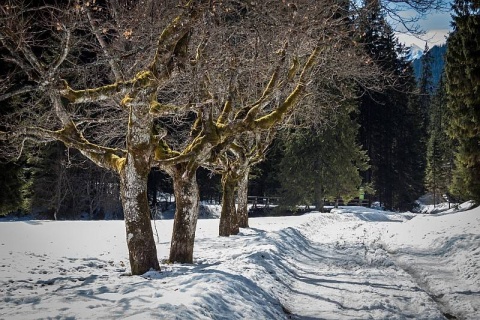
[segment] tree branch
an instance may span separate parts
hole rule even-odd
[[[120,172],[123,167],[125,161],[126,151],[116,148],[109,148],[90,143],[83,136],[79,134],[77,129],[72,125],[56,131],[49,130],[37,127],[28,128],[19,134],[22,138],[38,141],[38,138],[48,140],[57,140],[63,142],[68,147],[74,148],[80,151],[85,156],[99,166],[118,172]]]
[[[115,77],[116,82],[122,81],[125,79],[124,78],[117,63],[113,58],[109,51],[106,43],[102,37],[99,31],[99,29],[96,23],[93,19],[90,11],[87,6],[86,14],[92,30],[104,54],[107,59],[110,66]]]
[[[200,14],[201,12],[198,7],[193,4],[197,1],[192,0],[185,6],[184,11],[171,22],[162,32],[158,39],[155,54],[149,69],[158,80],[169,77],[173,68],[173,59],[176,53],[180,55],[187,53],[185,52],[181,52],[190,32],[192,24]]]
[[[0,102],[8,99],[15,96],[23,94],[32,92],[38,90],[38,87],[36,86],[26,86],[22,88],[11,92],[0,95]]]
[[[286,55],[286,50],[288,46],[288,43],[284,43],[284,48],[279,51],[280,58],[271,77],[260,98],[256,102],[251,105],[241,109],[235,115],[234,119],[239,119],[243,117],[250,119],[252,119],[255,117],[271,95],[276,87],[279,79],[280,70],[283,65],[285,61]]]
[[[133,79],[126,81],[122,81],[96,88],[81,90],[74,90],[65,83],[65,88],[60,90],[60,94],[72,103],[76,103],[97,102],[112,99],[115,94],[125,95],[135,89],[140,88],[154,87],[157,83],[156,79],[152,75],[151,71],[140,71]]]
[[[287,98],[274,110],[268,114],[260,118],[254,120],[252,124],[253,124],[255,128],[264,129],[269,129],[279,123],[283,118],[296,104],[301,97],[304,91],[306,84],[304,83],[305,79],[311,70],[314,65],[319,53],[319,48],[315,48],[309,57],[303,68],[301,73],[297,81],[297,85]],[[247,125],[250,125],[250,119],[246,118],[245,121]]]
[[[49,68],[49,72],[52,76],[53,75],[59,67],[65,60],[70,50],[71,32],[68,28],[66,32],[65,40],[64,41],[65,43],[63,47],[62,53],[54,63],[53,62],[51,68]]]

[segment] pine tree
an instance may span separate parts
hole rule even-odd
[[[404,66],[398,78],[398,86],[387,90],[388,95],[387,102],[391,108],[392,126],[387,134],[390,135],[392,155],[391,166],[392,173],[390,182],[392,193],[392,207],[389,209],[402,210],[407,210],[411,209],[414,203],[424,192],[425,156],[426,133],[423,108],[419,101],[412,69],[409,63],[399,57],[398,64]]]
[[[361,100],[359,122],[361,126],[360,133],[360,139],[371,161],[371,168],[364,176],[365,181],[372,184],[376,192],[376,198],[388,209],[408,209],[423,191],[423,175],[425,166],[423,157],[425,140],[422,125],[420,104],[413,94],[415,87],[415,82],[412,69],[409,62],[405,60],[406,53],[405,48],[399,45],[378,4],[374,1],[371,5],[378,7],[366,17],[361,18],[360,24],[365,30],[364,35],[361,40],[365,45],[373,61],[389,76],[382,80],[384,88],[382,92],[367,89]]]
[[[82,217],[91,219],[122,218],[122,211],[119,199],[119,189],[118,180],[111,173],[84,160],[76,150],[69,149],[58,143],[52,143],[29,153],[28,164],[24,169],[29,178],[30,205],[28,211],[38,218],[59,219],[78,219]]]
[[[447,104],[444,79],[442,77],[439,87],[432,98],[430,106],[429,137],[427,147],[427,162],[425,183],[427,188],[434,196],[434,205],[440,201],[440,197],[447,194],[452,175],[453,159],[453,144],[451,139],[447,136],[446,132],[449,116],[446,103]]]
[[[317,210],[323,210],[324,199],[334,199],[343,198],[346,202],[358,195],[358,190],[362,182],[359,172],[368,169],[368,158],[356,140],[358,125],[345,110],[337,114],[332,114],[329,119],[335,123],[321,129],[309,128],[296,129],[285,143],[285,154],[280,164],[281,171],[280,178],[283,190],[282,197],[283,202],[291,206],[301,204],[314,204]]]
[[[422,118],[424,125],[425,131],[428,126],[429,116],[429,111],[433,87],[432,80],[432,71],[431,67],[433,59],[433,57],[429,49],[428,44],[426,44],[422,58],[422,71],[421,76],[418,83],[419,93],[420,97],[419,98],[420,107],[422,108]]]
[[[277,138],[272,143],[267,153],[265,161],[261,162],[251,169],[249,184],[249,194],[256,196],[269,196],[278,195],[280,191],[280,183],[279,179],[280,173],[279,164],[284,155],[284,143],[281,138]]]
[[[0,163],[0,190],[2,190],[0,193],[0,216],[11,214],[13,212],[22,213],[26,213],[29,207],[28,188],[28,180],[22,167],[19,163],[7,162],[9,163]]]
[[[480,0],[456,0],[453,5],[453,32],[447,40],[446,71],[446,87],[448,95],[448,106],[451,117],[448,129],[449,136],[455,139],[458,145],[455,155],[455,165],[453,183],[450,188],[454,194],[475,200],[480,203],[480,70]]]

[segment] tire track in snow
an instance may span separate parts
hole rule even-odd
[[[410,275],[416,281],[417,285],[425,291],[438,306],[445,318],[453,320],[460,319],[454,315],[455,312],[451,310],[447,303],[443,299],[443,294],[438,295],[434,294],[429,286],[426,281],[422,280],[422,275],[417,272],[412,267],[402,263],[397,263],[397,265]],[[395,259],[393,254],[391,258]]]
[[[353,222],[346,221],[334,222],[337,226],[331,225],[331,221],[327,224],[316,226],[314,235],[303,241],[304,249],[286,250],[286,259],[290,267],[290,272],[293,276],[289,294],[283,302],[292,319],[445,319],[444,315],[438,308],[436,303],[417,283],[413,277],[393,262],[387,253],[377,242],[378,236],[372,240],[366,241],[365,231],[370,231],[365,223],[357,221]],[[317,235],[332,227],[340,228],[335,238],[324,241]],[[296,237],[291,237],[291,242]]]

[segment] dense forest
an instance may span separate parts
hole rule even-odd
[[[247,196],[278,196],[282,210],[296,211],[299,205],[312,205],[323,211],[325,204],[361,198],[389,210],[411,210],[420,196],[431,192],[434,201],[480,200],[479,88],[480,22],[478,1],[456,0],[453,5],[453,30],[448,38],[444,65],[442,48],[426,50],[415,75],[414,62],[406,60],[409,50],[399,43],[387,18],[388,10],[378,1],[368,1],[364,4],[334,1],[321,4],[305,0],[273,6],[261,3],[237,1],[191,1],[178,6],[178,1],[147,2],[141,6],[130,1],[48,1],[30,2],[11,0],[1,7],[0,18],[0,87],[0,147],[0,214],[30,215],[50,219],[125,219],[133,274],[158,267],[149,221],[157,210],[166,210],[167,203],[176,200],[175,219],[170,261],[191,262],[200,200],[222,203],[219,235],[227,236],[248,225]]]
[[[465,45],[458,43],[447,50],[447,44],[426,48],[422,58],[411,61],[406,60],[408,49],[397,43],[388,24],[371,19],[369,45],[376,62],[387,70],[396,70],[398,82],[394,87],[385,82],[381,91],[366,91],[356,102],[352,118],[358,126],[353,136],[356,140],[344,145],[330,142],[332,130],[337,143],[342,136],[338,136],[339,131],[344,134],[349,131],[342,127],[328,126],[320,133],[312,129],[308,131],[316,140],[295,140],[284,138],[272,147],[271,157],[259,166],[261,175],[251,182],[256,193],[281,195],[285,202],[294,205],[301,204],[316,204],[311,180],[326,172],[333,173],[333,178],[322,177],[321,181],[331,188],[345,177],[354,185],[342,193],[330,194],[323,188],[325,199],[358,197],[358,190],[368,190],[370,202],[379,201],[382,207],[393,210],[411,210],[419,196],[428,192],[434,204],[474,199],[478,202],[478,188],[475,184],[480,178],[473,165],[478,162],[478,149],[473,148],[478,142],[478,108],[472,98],[455,96],[447,88],[447,83],[467,82],[468,86],[464,87],[468,92],[476,92],[479,83],[473,74],[477,64],[472,57],[469,72],[462,75],[450,75],[447,68],[460,68],[464,57],[478,52],[478,8],[472,3],[462,4],[463,12],[459,12],[459,4],[455,5],[454,30],[450,35],[448,44],[460,34],[473,40]],[[472,118],[470,132],[471,160],[468,164],[460,160],[465,152],[458,148],[460,131],[458,127],[452,131],[452,127],[461,126],[455,118],[467,110]],[[367,151],[367,170],[363,163],[358,165],[360,181],[354,182],[348,171],[349,165],[335,166],[335,161],[348,159],[350,166],[358,161],[352,150]],[[452,108],[459,100],[466,110],[452,113]],[[471,168],[463,178],[453,170],[464,170]],[[312,168],[316,160],[324,164],[320,169]],[[458,27],[458,21],[469,20],[469,25]],[[458,60],[449,62],[446,67],[446,60],[455,54]],[[471,185],[458,185],[470,181]]]

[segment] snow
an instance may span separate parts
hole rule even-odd
[[[242,229],[239,235],[226,238],[218,237],[218,218],[200,219],[197,226],[194,264],[167,264],[173,219],[155,221],[159,234],[158,253],[161,260],[162,272],[151,271],[141,276],[130,276],[124,225],[122,221],[28,221],[0,222],[0,319],[269,319],[442,319],[455,317],[459,319],[480,319],[480,208],[463,211],[446,211],[439,215],[388,212],[358,207],[344,207],[328,213],[314,212],[299,216],[250,218],[250,229]]]
[[[424,49],[420,48],[420,47],[413,43],[412,43],[409,49],[410,49],[410,51],[407,56],[407,60],[410,61],[414,60],[419,59],[423,56]]]

